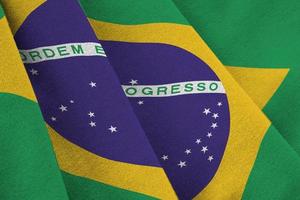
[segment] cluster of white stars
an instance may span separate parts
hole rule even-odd
[[[131,85],[137,85],[138,84],[138,80],[131,79],[129,82]],[[138,103],[137,104],[141,106],[142,105],[144,104],[144,101],[140,100],[136,102]]]
[[[211,115],[211,116],[215,121],[218,117],[219,119],[219,113],[215,112],[217,113],[211,111],[211,108],[204,108],[203,113],[205,116],[209,116],[210,113]],[[202,151],[203,155],[208,155],[207,160],[207,161],[212,162],[214,158],[215,157],[211,154],[208,154],[209,148],[208,150],[208,146],[203,145],[200,151],[201,153]],[[187,161],[182,160],[181,159],[177,165],[180,169],[181,168],[187,167]],[[191,153],[192,155],[192,149],[188,148],[187,150],[186,148],[184,152],[188,157]],[[216,122],[212,122],[210,128],[215,129],[218,127],[218,123]],[[195,139],[195,145],[200,145],[202,142],[201,138],[199,138]],[[164,161],[167,161],[169,158],[169,156],[165,154],[160,158]],[[207,133],[206,137],[209,139],[213,136],[212,132],[207,132]],[[137,80],[131,80],[130,84],[137,84]],[[223,105],[222,102],[218,102],[217,105],[219,107]],[[138,104],[142,104],[143,103],[139,103],[140,101],[138,103]]]
[[[117,132],[117,127],[111,125],[108,129],[111,133]],[[90,111],[87,115],[91,118],[95,118],[95,116],[96,116],[94,112]],[[96,122],[94,121],[90,121],[89,125],[92,127],[96,127]]]
[[[95,113],[91,111],[89,111],[87,115],[91,118],[94,118],[95,117]],[[95,123],[92,119],[89,123],[90,126],[92,127],[96,127],[96,121]]]
[[[117,132],[117,127],[111,125],[107,130],[111,131],[109,132],[112,133]],[[90,111],[86,114],[91,118],[95,118],[96,117],[95,112]],[[93,88],[97,87],[96,84],[96,82],[91,81],[89,84],[91,88]],[[90,127],[96,127],[96,122],[92,120],[89,122]]]
[[[63,112],[67,112],[68,110],[68,106],[66,106],[62,104],[57,108],[63,113]],[[50,118],[52,122],[56,122],[57,120],[58,119],[54,116],[50,116],[52,117]],[[76,102],[73,100],[68,101],[72,104]]]
[[[207,116],[208,114],[212,113],[212,118],[216,119],[219,118],[219,113],[213,113],[212,112],[210,108],[204,108],[204,109],[203,113]],[[210,126],[212,129],[216,129],[218,127],[218,123],[216,122],[212,122],[211,126]],[[202,151],[204,155],[208,150],[208,146],[202,146],[201,153]],[[207,159],[210,163],[214,159],[213,155],[209,155]],[[209,138],[211,138],[213,136],[212,132],[208,132],[206,136]],[[218,102],[217,105],[219,107],[221,107],[223,105],[222,102]],[[200,144],[201,139],[200,141],[196,140],[196,143],[199,144]]]
[[[181,168],[185,167],[187,166],[187,162],[185,161],[180,160],[178,164],[176,165],[179,166]],[[208,146],[202,146],[201,153],[202,151],[204,155],[208,150]],[[161,158],[163,161],[167,161],[169,158],[169,156],[165,154],[164,155],[163,154]],[[187,155],[191,154],[192,152],[192,150],[191,149],[187,149],[183,152]],[[207,158],[208,161],[211,162],[212,162],[213,158],[214,160],[213,155],[209,155]],[[196,142],[196,144],[200,144],[201,143],[201,139],[197,139]]]
[[[93,128],[96,127],[96,122],[91,119],[96,117],[96,116],[95,112],[89,111],[87,114],[91,120],[88,124],[89,124],[89,126]],[[67,112],[68,110],[68,106],[62,104],[57,108],[62,112]],[[111,134],[112,133],[118,132],[117,127],[112,125],[106,130],[109,130]],[[55,116],[51,116],[50,120],[54,122],[58,120],[57,119]],[[96,87],[95,83],[92,82],[90,83],[91,87]],[[73,104],[76,102],[73,100],[68,101],[72,104]]]

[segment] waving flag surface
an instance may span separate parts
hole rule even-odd
[[[0,161],[0,199],[40,199],[42,196],[44,199],[63,200],[68,199],[61,175],[55,159],[51,144],[43,120],[27,75],[21,60],[6,19],[0,6],[0,63]]]
[[[123,92],[119,82],[108,62],[104,51],[89,25],[78,3],[74,1],[68,0],[62,4],[58,1],[47,1],[31,12],[16,32],[15,38],[39,102],[43,115],[48,127],[61,169],[70,174],[84,177],[126,189],[165,199],[175,197],[173,190],[152,149]],[[71,183],[71,185],[66,184],[67,189],[71,190],[70,197],[78,196],[71,192],[79,189],[81,182],[76,185]],[[90,191],[91,198],[104,198],[105,196],[99,192]],[[72,182],[73,176],[66,175],[67,183]],[[112,191],[110,195],[120,196],[127,195],[125,192],[115,195]],[[136,195],[128,193],[128,198]],[[100,190],[95,187],[90,190]]]
[[[12,93],[36,101],[29,84],[30,80],[46,123],[60,170],[58,170],[49,148],[39,153],[50,159],[42,161],[52,168],[49,184],[49,196],[29,191],[20,195],[4,197],[4,199],[167,199],[273,199],[300,198],[297,189],[300,178],[300,159],[297,154],[280,134],[260,109],[276,89],[263,88],[259,92],[268,91],[263,100],[258,100],[257,93],[248,93],[243,90],[250,81],[237,79],[232,76],[182,15],[171,0],[164,1],[134,0],[123,1],[101,0],[97,1],[81,0],[80,3],[74,0],[34,0],[27,2],[16,0],[1,0],[21,56],[10,60],[17,60],[21,73],[12,73],[15,77],[9,75],[11,64],[3,65],[4,78],[27,87],[26,91],[20,87],[0,86],[0,92]],[[38,181],[31,189],[45,186],[47,168],[42,168]],[[285,78],[286,71],[278,71],[277,86]],[[43,127],[37,107],[37,119],[30,119]],[[9,192],[9,187],[5,187],[1,193]],[[38,153],[39,147],[31,146]],[[24,122],[30,129],[30,122]],[[13,134],[13,130],[9,124],[8,128]],[[3,63],[8,56],[1,58]],[[22,82],[18,74],[22,74]],[[44,141],[48,141],[44,134]]]
[[[299,158],[280,136],[257,107],[231,77],[213,54],[175,8],[172,2],[156,3],[148,1],[132,1],[131,11],[124,13],[126,4],[114,3],[110,1],[103,1],[92,3],[82,0],[82,4],[99,39],[104,40],[103,44],[109,59],[119,76],[127,94],[145,130],[157,153],[178,195],[182,199],[189,199],[199,193],[195,198],[206,199],[240,199],[242,195],[251,170],[253,175],[249,180],[259,183],[261,187],[253,189],[249,184],[250,196],[254,198],[260,198],[258,190],[265,191],[264,185],[279,183],[283,177],[292,182],[277,192],[265,194],[266,199],[281,196],[292,187],[296,187],[299,173],[294,177],[288,174],[295,169],[277,157],[270,157],[275,149],[282,152],[275,146],[279,145],[286,148],[282,156],[290,163],[299,162]],[[183,85],[200,80],[220,80],[225,89],[223,94],[194,94],[192,89],[187,95]],[[256,177],[256,172],[266,171],[272,160],[276,160],[277,173],[281,174],[278,179],[261,177]],[[229,112],[230,128],[228,142],[226,136],[226,116]],[[135,88],[137,92],[127,86],[131,79],[138,85],[130,87]],[[216,172],[212,166],[217,163],[218,159],[222,160]],[[227,144],[222,158],[222,142]],[[171,152],[172,145],[178,147],[177,152]],[[190,143],[192,137],[195,143],[199,142],[200,146]],[[214,145],[218,146],[219,154],[214,151]],[[230,108],[225,109],[227,97]],[[214,119],[216,112],[222,117]],[[226,98],[221,100],[221,105],[217,99],[221,97]],[[192,182],[195,175],[200,178]],[[220,104],[223,110],[216,110]],[[144,95],[139,93],[144,89]],[[212,117],[207,119],[202,115]],[[214,127],[216,122],[219,127]],[[157,141],[157,135],[161,137]],[[282,169],[285,173],[279,173]],[[212,174],[211,178],[206,176]]]
[[[187,1],[174,0],[175,3],[189,21],[204,38],[215,52],[226,65],[240,65],[246,67],[235,67],[229,69],[236,79],[244,85],[245,90],[254,95],[258,104],[263,110],[283,136],[300,156],[300,136],[299,132],[300,124],[294,121],[299,121],[300,115],[299,93],[300,85],[298,82],[300,77],[299,60],[300,45],[299,43],[300,25],[299,21],[300,15],[300,2],[295,0],[289,1],[272,1],[268,0],[264,1],[231,1],[230,6],[226,2],[201,0],[199,1],[187,0]],[[257,90],[269,84],[268,90],[258,95]],[[259,81],[251,81],[259,84],[255,85],[246,83],[248,77]],[[272,94],[276,91],[271,100],[264,100],[266,95]],[[271,81],[269,77],[273,77]]]

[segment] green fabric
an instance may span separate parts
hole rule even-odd
[[[108,199],[113,200],[128,199],[137,200],[135,199],[144,200],[153,200],[154,198],[134,192],[129,191],[118,188],[111,186],[98,182],[88,179],[77,176],[72,175],[63,171],[62,172],[63,178],[71,200],[93,200]]]
[[[7,200],[61,200],[68,199],[62,178],[56,162],[48,134],[43,121],[38,105],[34,102],[18,96],[10,94],[0,93],[0,150],[1,154],[0,159],[0,199]]]
[[[300,78],[300,42],[299,38],[300,32],[300,1],[296,0],[285,1],[263,0],[232,0],[228,1],[218,0],[213,1],[209,0],[200,0],[196,1],[192,0],[173,0],[184,15],[208,44],[225,65],[245,66],[261,68],[291,68],[283,83],[272,98],[265,107],[264,111],[271,120],[274,125],[293,148],[300,154],[300,123],[296,123],[300,120],[300,86],[299,82]]]
[[[243,195],[243,199],[248,200],[261,200],[280,199],[285,200],[287,199],[296,200],[300,199],[299,187],[300,179],[300,159],[297,154],[282,137],[275,128],[271,126],[265,136],[263,140],[254,166],[248,181]]]
[[[58,200],[73,199],[77,200],[110,199],[142,199],[149,200],[154,198],[134,192],[129,191],[118,188],[84,178],[72,175],[62,171],[62,176],[56,162],[51,143],[38,106],[36,103],[16,95],[4,93],[0,93],[0,130],[6,130],[0,133],[0,150],[1,154],[0,161],[0,199],[11,200]]]
[[[126,24],[140,24],[149,23],[166,22],[182,24],[187,24],[187,21],[180,15],[178,10],[172,3],[172,1],[166,0],[162,1],[144,0],[99,0],[95,1],[85,0],[80,0],[81,5],[87,13],[88,17],[113,23]]]
[[[4,16],[4,12],[1,6],[1,3],[0,5],[0,19]]]

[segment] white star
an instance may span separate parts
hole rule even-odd
[[[132,85],[138,84],[138,80],[135,80],[131,79],[131,81],[129,83]]]
[[[214,129],[219,126],[216,124],[218,123],[212,123],[211,127]]]
[[[89,84],[92,88],[95,87],[96,87],[96,83],[91,81]]]
[[[199,144],[201,143],[201,139],[200,138],[195,140],[197,141],[194,143]]]
[[[88,114],[90,118],[95,117],[95,113],[94,113],[90,111]]]
[[[208,138],[212,137],[212,133],[210,132],[208,132],[207,136]]]
[[[71,102],[73,105],[74,101],[75,100],[70,100],[70,104]]]
[[[219,102],[218,101],[217,106],[221,107],[219,106],[222,106],[222,102]]]
[[[67,106],[65,106],[62,105],[58,108],[62,111],[61,112],[67,111]]]
[[[145,102],[141,101],[136,102],[139,104],[137,105],[140,105],[145,104],[143,103]]]
[[[30,71],[31,74],[34,75],[38,75],[38,71],[32,68]]]
[[[186,149],[185,152],[187,155],[191,154],[191,152],[192,154],[191,149]]]
[[[168,155],[163,155],[161,158],[161,159],[166,160],[168,160]]]
[[[177,165],[181,168],[186,167],[186,161],[180,161]]]
[[[110,131],[112,132],[110,133],[117,132],[117,127],[113,127],[111,124],[110,128],[107,129]]]
[[[211,161],[210,162],[214,159],[213,156],[214,155],[210,155],[207,160]]]
[[[206,151],[208,151],[208,147],[206,146],[202,146],[202,150],[201,150],[205,155]]]
[[[89,124],[91,127],[96,127],[96,122],[91,121]]]
[[[205,115],[209,115],[207,114],[211,113],[210,108],[205,108],[203,112]]]
[[[213,116],[211,116],[215,119],[219,117],[218,113],[213,113]]]
[[[56,117],[52,116],[51,119],[52,121],[56,121],[57,120]]]

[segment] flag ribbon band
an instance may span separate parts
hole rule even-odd
[[[19,50],[23,63],[36,63],[50,60],[54,60],[72,57],[83,56],[101,56],[106,57],[106,55],[100,43],[90,42],[87,42],[83,43],[70,43],[48,46],[35,48],[33,49],[23,50]]]
[[[191,81],[174,83],[159,85],[122,85],[122,87],[127,97],[166,97],[182,95],[196,94],[205,93],[225,93],[224,87],[220,81],[217,81],[205,80],[203,81]]]

